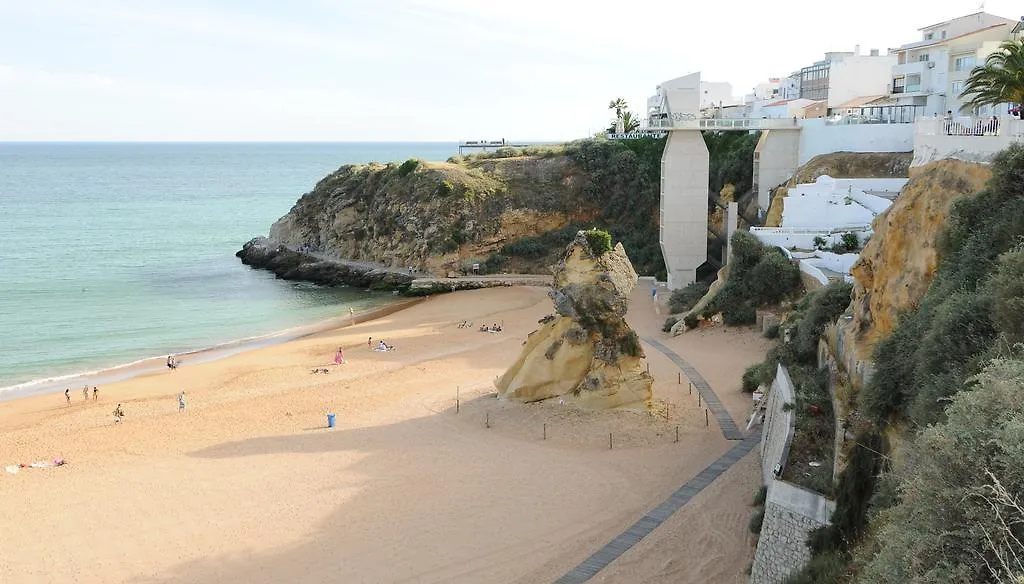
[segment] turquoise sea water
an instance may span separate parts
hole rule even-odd
[[[0,143],[0,393],[26,382],[104,368],[144,358],[197,349],[272,332],[384,304],[394,297],[349,289],[328,289],[276,280],[270,273],[245,268],[233,254],[251,237],[262,234],[322,177],[344,164],[408,159],[444,160],[458,151],[455,143],[218,144]]]

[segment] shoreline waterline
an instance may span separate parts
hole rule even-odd
[[[403,310],[422,302],[427,298],[412,298],[399,300],[352,315],[333,316],[314,323],[296,326],[262,335],[233,340],[206,347],[170,354],[175,357],[181,367],[217,361],[238,354],[288,342],[378,319]],[[56,394],[65,389],[79,390],[84,384],[92,387],[125,381],[162,371],[166,368],[166,355],[156,355],[104,368],[33,380],[0,387],[0,403],[52,393]]]

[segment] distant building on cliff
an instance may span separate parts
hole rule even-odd
[[[800,98],[818,101],[826,101],[826,108],[834,108],[859,96],[887,94],[892,67],[896,62],[895,54],[880,55],[878,49],[872,49],[868,55],[861,55],[859,46],[852,52],[827,52],[824,59],[813,64],[800,69]]]
[[[962,93],[965,81],[974,67],[983,64],[986,57],[998,49],[999,45],[1024,29],[1024,19],[1017,21],[982,12],[978,12],[921,28],[921,39],[890,50],[897,58],[891,69],[890,94],[898,105],[916,105],[923,115],[940,116],[951,110],[955,115],[975,113],[982,116],[1001,115],[1006,113],[1007,106],[986,107],[976,112],[967,111]]]

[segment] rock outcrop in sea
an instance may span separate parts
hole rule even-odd
[[[542,327],[528,336],[519,357],[497,383],[500,395],[530,403],[557,397],[585,408],[604,409],[628,405],[648,407],[651,396],[652,378],[642,367],[643,352],[636,334],[625,321],[629,295],[636,285],[638,278],[621,243],[597,255],[582,230],[569,245],[561,261],[554,268],[554,285],[550,293],[557,312],[541,320]]]
[[[359,262],[325,259],[312,254],[295,251],[284,245],[276,243],[264,237],[257,237],[246,243],[240,251],[235,254],[245,265],[271,271],[279,278],[287,280],[305,281],[325,286],[349,286],[380,290],[392,290],[408,288],[415,276],[396,269],[388,269]]]

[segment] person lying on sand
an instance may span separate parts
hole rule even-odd
[[[392,345],[388,345],[384,340],[381,340],[378,346],[375,350],[379,352],[385,352],[394,350],[396,348]]]

